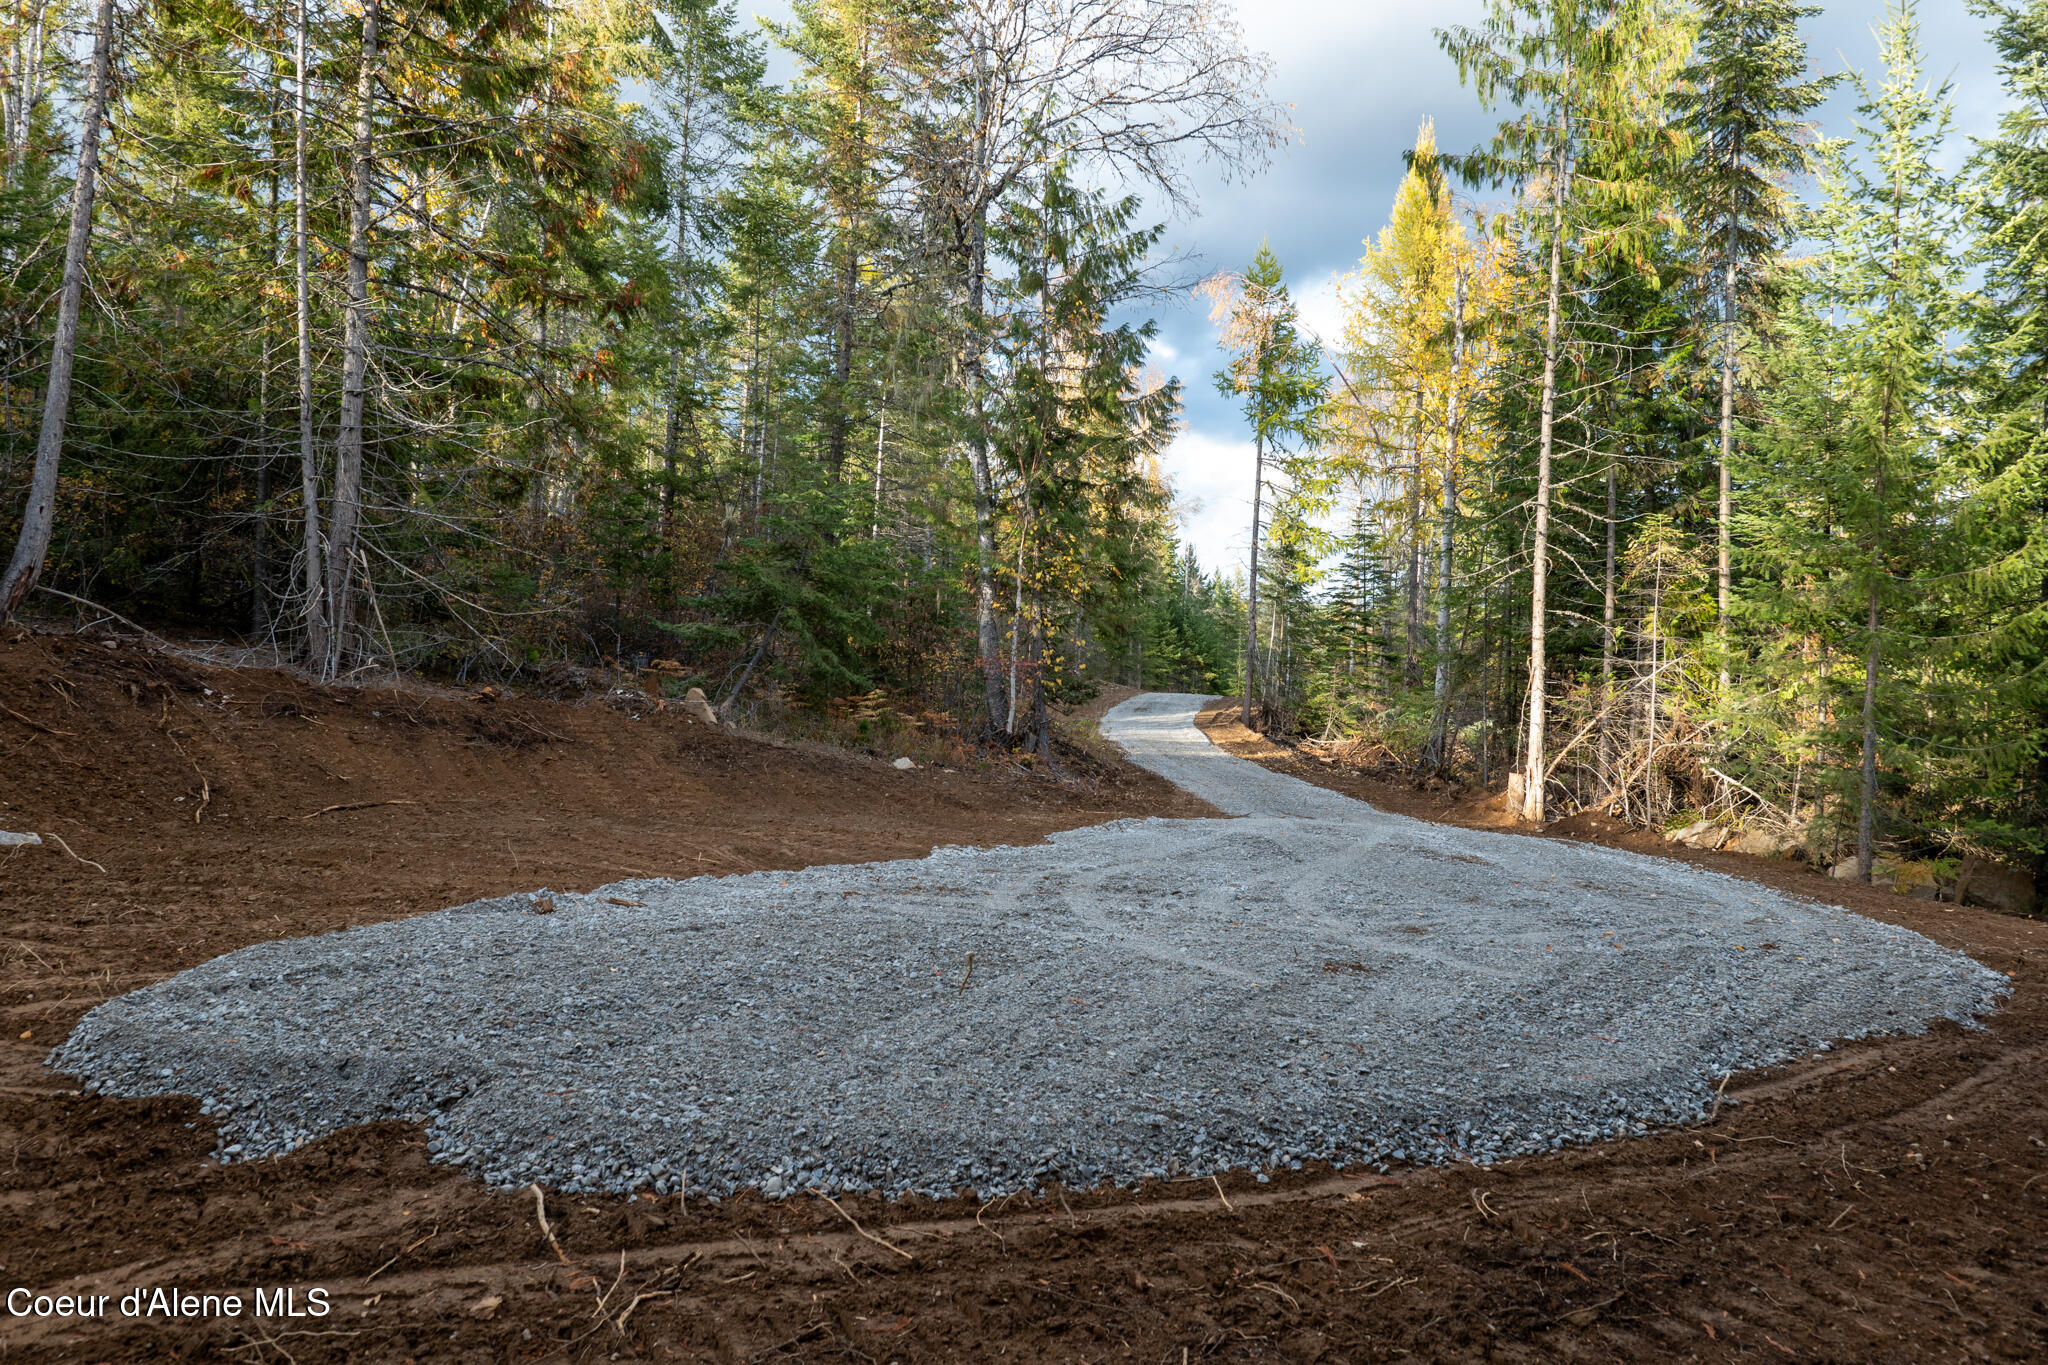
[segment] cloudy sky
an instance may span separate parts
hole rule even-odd
[[[1278,253],[1311,327],[1333,340],[1340,334],[1335,285],[1386,219],[1419,121],[1434,118],[1441,146],[1456,151],[1480,144],[1491,126],[1432,35],[1438,25],[1479,22],[1481,0],[1441,0],[1424,6],[1387,0],[1239,0],[1247,43],[1275,59],[1273,95],[1291,104],[1303,137],[1262,175],[1242,185],[1202,176],[1199,215],[1169,226],[1172,244],[1200,254],[1208,268],[1242,268],[1263,239]],[[1217,394],[1209,377],[1221,362],[1203,306],[1160,309],[1157,364],[1184,381],[1187,424],[1166,461],[1181,507],[1183,534],[1207,566],[1241,565],[1249,540],[1250,446],[1234,405]],[[1999,91],[1983,26],[1959,0],[1934,0],[1920,8],[1930,76],[1952,77],[1959,134],[1988,133],[1998,113]],[[1822,70],[1860,69],[1876,76],[1876,45],[1869,31],[1883,0],[1831,5],[1808,23],[1809,57]],[[1825,131],[1845,136],[1853,129],[1854,96],[1842,91],[1822,114]]]

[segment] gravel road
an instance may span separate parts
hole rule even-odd
[[[1220,753],[1192,724],[1204,697],[1146,693],[1111,711],[1100,728],[1134,757],[1236,819],[1118,821],[1022,848],[942,849],[925,859],[680,881],[628,880],[585,894],[521,894],[341,933],[251,946],[95,1008],[50,1060],[101,1094],[200,1096],[229,1160],[276,1154],[347,1125],[397,1116],[426,1123],[433,1153],[495,1184],[727,1194],[741,1188],[1000,1193],[1054,1177],[1075,1186],[1325,1159],[1387,1164],[1499,1159],[1697,1118],[1722,1076],[1872,1033],[1904,1033],[1993,1010],[2006,978],[1912,933],[1674,862],[1584,845],[1437,826],[1390,814]]]

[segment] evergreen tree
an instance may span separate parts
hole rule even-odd
[[[1798,24],[1820,10],[1779,0],[1708,0],[1701,6],[1699,39],[1675,103],[1676,125],[1688,135],[1690,152],[1681,182],[1699,251],[1699,275],[1717,310],[1715,356],[1719,372],[1719,410],[1717,603],[1720,631],[1728,630],[1731,575],[1731,453],[1734,436],[1738,336],[1753,323],[1762,298],[1762,269],[1775,260],[1789,230],[1794,209],[1789,181],[1811,168],[1804,119],[1824,98],[1837,78],[1806,79],[1806,52]]]
[[[1502,124],[1488,149],[1446,161],[1472,181],[1496,185],[1512,182],[1530,191],[1529,224],[1547,256],[1542,297],[1542,353],[1530,554],[1531,598],[1525,774],[1520,784],[1523,818],[1543,819],[1548,766],[1546,740],[1548,591],[1560,359],[1571,343],[1564,331],[1568,277],[1599,261],[1645,262],[1644,239],[1663,230],[1670,185],[1658,172],[1671,143],[1661,114],[1671,71],[1691,39],[1686,13],[1652,0],[1492,0],[1482,27],[1438,30],[1439,40],[1487,108],[1502,101],[1522,111]]]
[[[1263,242],[1243,276],[1219,275],[1204,285],[1230,361],[1213,377],[1220,393],[1238,398],[1254,438],[1254,470],[1242,721],[1251,725],[1254,692],[1272,686],[1271,660],[1261,667],[1258,602],[1263,508],[1269,485],[1267,461],[1270,450],[1289,493],[1310,499],[1328,496],[1330,476],[1305,455],[1319,437],[1318,410],[1327,399],[1320,347],[1300,331],[1296,307],[1288,292],[1279,260]],[[1300,522],[1307,509],[1302,508],[1293,519]]]
[[[1944,489],[1956,499],[1965,536],[1968,583],[1962,624],[1974,638],[1967,657],[1978,689],[1974,706],[1946,708],[1955,749],[1982,756],[1959,775],[1952,808],[1979,847],[2009,850],[2032,859],[2038,879],[2048,872],[2048,234],[2048,4],[2035,3],[1986,5],[2006,90],[2014,103],[1973,159],[1972,215],[1981,233],[1976,257],[1985,272],[1983,298],[1972,312],[1969,383],[1974,399],[1974,422],[1945,470]]]
[[[1950,126],[1947,90],[1924,85],[1917,20],[1909,3],[1896,0],[1878,31],[1885,75],[1875,88],[1860,80],[1859,126],[1868,145],[1868,165],[1849,158],[1840,143],[1824,146],[1823,202],[1805,226],[1820,250],[1800,270],[1773,359],[1773,401],[1766,410],[1752,467],[1758,498],[1742,519],[1755,561],[1769,573],[1758,608],[1781,629],[1806,625],[1819,645],[1803,663],[1828,671],[1832,714],[1855,718],[1856,767],[1844,776],[1856,810],[1857,876],[1869,881],[1878,838],[1880,741],[1893,738],[1889,767],[1910,762],[1915,703],[1903,674],[1918,671],[1924,685],[1941,675],[1905,652],[1937,648],[1939,596],[1919,585],[1939,583],[1951,550],[1935,487],[1952,365],[1944,335],[1956,320],[1955,192],[1932,158]]]

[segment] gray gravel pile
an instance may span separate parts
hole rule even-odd
[[[922,860],[677,881],[627,880],[584,895],[510,896],[389,924],[249,947],[98,1007],[51,1059],[102,1094],[198,1094],[231,1159],[279,1153],[344,1126],[394,1116],[425,1122],[434,1155],[500,1185],[539,1181],[575,1190],[860,1190],[997,1193],[1055,1178],[1074,1185],[1327,1159],[1370,1163],[1488,1161],[1696,1118],[1722,1076],[1874,1032],[1909,1032],[1993,1009],[2005,978],[1911,933],[1683,865],[1605,849],[1426,825],[1269,772],[1216,751],[1191,724],[1200,697],[1145,695],[1113,711],[1101,727],[1141,761],[1241,819],[1119,821],[1023,848],[943,849]]]

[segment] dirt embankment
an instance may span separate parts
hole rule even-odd
[[[2016,976],[2014,1001],[1989,1030],[1853,1046],[1727,1086],[1731,1103],[1706,1127],[1499,1166],[1370,1176],[1321,1170],[999,1202],[730,1201],[546,1198],[544,1230],[531,1192],[496,1193],[428,1161],[420,1132],[392,1123],[341,1133],[277,1161],[211,1165],[212,1130],[191,1102],[93,1100],[40,1066],[46,1048],[95,1002],[244,943],[415,912],[516,888],[913,855],[939,843],[1019,841],[1112,816],[1206,810],[1127,768],[1065,787],[1010,772],[948,774],[759,744],[668,717],[634,720],[601,707],[318,690],[280,674],[207,672],[134,649],[43,637],[0,644],[0,828],[54,831],[105,874],[45,847],[0,861],[0,1287],[328,1288],[329,1317],[40,1324],[0,1316],[6,1358],[147,1361],[900,1360],[1194,1361],[2030,1359],[2048,1348],[2048,990],[2037,924],[1881,897],[1802,873],[1799,889],[1924,931]],[[1688,862],[1747,871],[1748,859],[1686,851]]]

